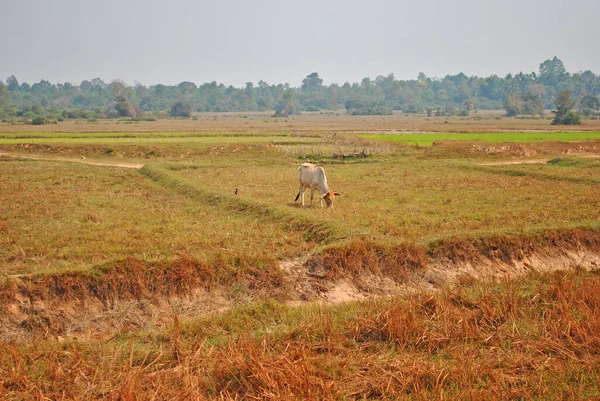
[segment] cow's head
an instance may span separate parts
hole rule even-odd
[[[326,203],[328,208],[333,208],[333,202],[335,198],[335,196],[339,196],[341,195],[337,192],[332,191],[334,190],[330,190],[323,194],[322,197]]]

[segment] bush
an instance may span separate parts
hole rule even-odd
[[[417,114],[422,113],[422,109],[417,105],[415,104],[411,104],[403,110],[404,113],[411,114]]]
[[[351,111],[351,115],[391,115],[392,111],[391,110],[380,107],[372,107],[374,108],[358,109]]]
[[[43,125],[46,123],[46,119],[42,117],[38,116],[36,117],[34,117],[31,121],[31,125]]]
[[[567,112],[561,117],[560,118],[557,114],[555,117],[550,124],[555,125],[580,125],[581,123],[581,119],[578,113],[572,110],[571,110]]]
[[[571,109],[576,102],[571,99],[572,92],[568,90],[561,90],[556,99],[557,109],[555,112],[554,110],[555,116],[551,123],[553,125],[577,125],[581,124],[580,117],[576,112]]]
[[[352,115],[392,115],[392,110],[387,108],[380,105],[375,102],[364,102],[357,100],[349,100],[345,102],[345,107],[348,113]]]
[[[176,117],[183,117],[187,118],[191,117],[191,113],[192,111],[191,107],[189,103],[185,101],[177,101],[172,107],[170,112],[171,116]]]

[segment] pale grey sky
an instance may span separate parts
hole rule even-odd
[[[287,83],[297,88],[306,75],[317,71],[325,83],[359,82],[365,77],[373,78],[393,73],[397,79],[415,79],[420,71],[433,78],[461,72],[482,77],[498,74],[538,71],[540,63],[555,56],[561,59],[569,72],[589,70],[600,74],[600,53],[597,42],[600,37],[600,0],[412,0],[306,0],[302,1],[268,0],[241,1],[233,0],[0,0],[0,81],[14,74],[20,82],[36,83],[43,78],[53,83],[70,82],[75,84],[98,77],[107,82],[119,78],[132,85],[136,81],[146,85],[159,83],[174,84],[187,80],[199,84],[212,81],[238,87],[263,80],[270,84]]]

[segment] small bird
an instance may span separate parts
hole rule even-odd
[[[238,193],[238,188],[236,188],[235,191],[235,195],[239,194]]]

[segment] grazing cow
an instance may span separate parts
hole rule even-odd
[[[314,196],[314,191],[316,188],[319,192],[320,202],[320,206],[323,207],[323,200],[325,200],[328,208],[332,208],[335,196],[339,196],[340,194],[329,189],[324,169],[322,167],[309,163],[305,163],[298,167],[299,192],[295,199],[296,202],[301,195],[302,197],[301,202],[304,207],[304,193],[307,188],[311,188],[311,207]]]

